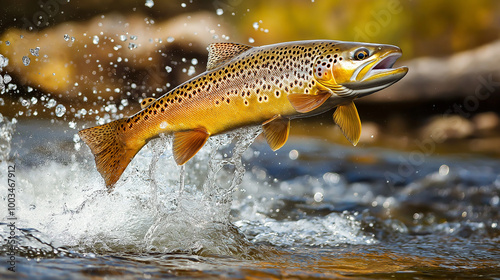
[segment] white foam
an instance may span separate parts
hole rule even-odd
[[[61,163],[51,159],[41,166],[31,167],[17,165],[16,199],[19,228],[33,228],[39,231],[42,239],[56,247],[64,246],[87,252],[121,252],[131,250],[149,252],[189,252],[228,255],[246,255],[252,246],[240,230],[247,236],[252,233],[254,242],[266,242],[280,246],[288,246],[300,244],[317,245],[328,245],[342,243],[373,243],[373,238],[362,235],[359,225],[345,216],[334,214],[310,220],[286,221],[276,221],[258,213],[270,205],[259,197],[259,190],[265,188],[265,184],[245,175],[245,170],[240,158],[247,148],[260,133],[260,128],[246,128],[230,134],[211,137],[203,149],[183,169],[176,165],[171,154],[171,139],[166,137],[150,142],[132,161],[111,193],[106,192],[103,180],[96,169],[88,147],[82,148],[73,155],[71,163]],[[242,186],[250,189],[256,199],[240,198],[233,204],[233,191]],[[6,161],[1,161],[0,181],[6,181]],[[264,196],[278,196],[282,190],[278,189],[260,193]],[[0,196],[5,199],[7,193],[5,188],[0,188]],[[2,203],[0,213],[7,213],[6,206]],[[237,217],[231,217],[230,211],[239,213]],[[233,226],[231,220],[235,220],[239,229]],[[245,158],[251,157],[253,153],[246,152]],[[33,242],[30,246],[38,247]]]

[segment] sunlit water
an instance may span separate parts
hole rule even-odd
[[[2,142],[3,159],[0,164],[0,181],[6,185],[8,165],[16,165],[16,222],[15,237],[19,245],[16,252],[16,274],[3,269],[2,278],[43,276],[47,279],[88,278],[99,276],[121,278],[181,276],[187,278],[223,277],[228,278],[261,277],[335,278],[348,277],[384,278],[393,275],[404,278],[446,275],[455,277],[500,276],[500,236],[499,223],[500,165],[496,159],[428,156],[424,163],[412,166],[419,172],[392,182],[395,174],[402,174],[403,158],[410,155],[383,150],[344,147],[312,139],[293,138],[277,153],[271,151],[259,138],[252,143],[261,130],[250,128],[211,138],[199,154],[182,169],[175,165],[171,154],[169,137],[163,137],[148,144],[134,159],[112,193],[107,192],[87,147],[73,137],[76,130],[48,122],[19,121],[15,124],[4,118],[1,133],[12,138]],[[9,247],[3,244],[1,262],[7,268]],[[0,233],[5,241],[11,234],[6,224],[1,224]],[[1,215],[7,218],[7,203],[1,203]],[[0,195],[7,202],[8,188],[1,188]]]

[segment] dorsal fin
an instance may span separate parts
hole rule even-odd
[[[252,48],[252,46],[245,45],[241,44],[231,43],[213,43],[208,46],[208,54],[207,71],[212,70],[223,64],[231,59],[236,56]]]
[[[141,109],[143,109],[147,107],[157,99],[150,97],[149,98],[145,98],[141,103]]]

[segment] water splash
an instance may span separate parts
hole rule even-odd
[[[163,137],[152,147],[155,152],[150,167],[151,189],[153,193],[151,201],[157,210],[154,223],[150,226],[144,239],[148,250],[165,252],[166,248],[169,250],[201,254],[206,253],[228,255],[248,255],[250,244],[231,223],[229,214],[232,200],[232,194],[235,188],[240,184],[245,172],[241,160],[241,156],[246,149],[261,132],[260,128],[253,127],[239,130],[229,134],[211,137],[204,148],[187,165],[186,170],[172,163],[169,167],[179,171],[173,174],[179,174],[178,184],[178,193],[174,190],[166,191],[157,191],[162,189],[160,182],[171,181],[176,179],[157,172],[161,151],[171,146],[171,137]],[[230,156],[222,156],[219,151],[229,146],[233,142],[235,142]],[[219,179],[233,178],[227,181],[226,187]],[[172,162],[170,149],[167,153],[168,162]],[[235,167],[230,176],[230,168],[223,171],[223,167],[230,167]],[[163,163],[161,169],[166,168]],[[203,161],[209,164],[203,165]]]
[[[232,193],[241,181],[244,174],[241,155],[261,131],[257,128],[248,128],[226,135],[212,137],[207,144],[187,166],[185,173],[173,161],[171,151],[171,137],[163,136],[143,149],[133,161],[112,193],[105,192],[101,177],[96,171],[87,149],[81,149],[80,155],[73,155],[69,166],[53,161],[33,169],[19,166],[19,178],[20,192],[18,201],[19,229],[33,228],[42,233],[41,242],[20,236],[23,246],[29,246],[45,253],[59,247],[67,247],[84,252],[119,252],[130,250],[149,252],[188,252],[202,254],[248,255],[254,246],[230,222]],[[232,147],[231,156],[222,156],[220,151]],[[209,161],[208,168],[203,168],[201,163]],[[84,161],[76,159],[86,154]],[[50,243],[54,248],[48,248],[45,243]],[[6,234],[1,228],[0,235]],[[220,183],[228,180],[226,185]]]
[[[17,122],[16,118],[10,121],[6,118],[0,113],[0,162],[5,162],[9,160],[10,150],[11,152],[11,146],[12,136],[15,130],[15,125]],[[7,170],[6,168],[2,170]]]

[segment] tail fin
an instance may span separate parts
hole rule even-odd
[[[80,138],[89,146],[94,156],[97,169],[105,181],[108,190],[111,190],[119,179],[121,175],[137,152],[144,146],[145,141],[131,141],[125,142],[123,139],[122,134],[125,130],[126,119],[120,119],[110,123],[82,130],[79,133]]]

